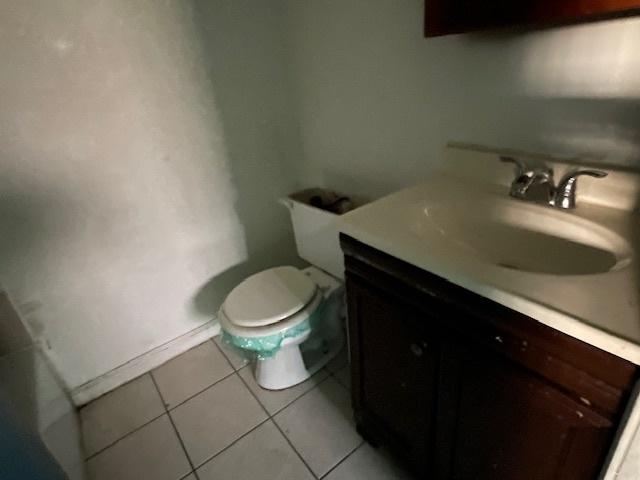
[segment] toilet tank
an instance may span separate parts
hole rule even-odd
[[[334,192],[315,188],[294,193],[280,200],[289,210],[291,217],[298,255],[311,264],[340,279],[344,279],[344,259],[339,243],[339,234],[337,226],[339,215],[311,205],[311,198],[318,195],[322,196],[329,194],[338,198],[342,196]],[[353,201],[354,205],[361,204],[362,202]]]

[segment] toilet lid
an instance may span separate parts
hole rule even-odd
[[[305,307],[313,298],[316,291],[316,285],[310,278],[294,267],[284,266],[266,270],[253,275],[246,279],[233,289],[224,302],[222,307],[226,316],[230,322],[239,326],[250,327],[266,326],[278,322],[291,316]]]

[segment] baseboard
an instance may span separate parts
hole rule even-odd
[[[206,323],[121,365],[110,371],[72,390],[71,395],[74,404],[78,407],[82,406],[127,382],[142,375],[159,366],[165,362],[216,335],[220,332],[220,327],[216,318]]]

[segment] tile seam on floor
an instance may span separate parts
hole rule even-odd
[[[363,438],[360,443],[323,475],[320,476],[315,474],[307,464],[293,444],[282,430],[274,417],[273,422],[294,450],[309,469],[314,477],[319,480],[326,477],[326,476],[348,458],[366,442]],[[317,388],[322,383],[326,381],[330,378],[343,389],[350,393],[350,391],[325,367],[323,367],[329,374],[310,390],[294,400],[291,404],[300,399],[304,396]],[[278,413],[286,408],[286,406],[278,412]]]
[[[282,430],[275,419],[268,411],[264,405],[260,401],[256,394],[251,390],[246,382],[238,372],[237,374],[240,379],[250,393],[256,400],[265,412],[274,425],[289,445],[300,460],[305,466],[310,473],[313,478],[317,480],[318,477],[308,464],[306,461],[290,440]],[[294,401],[296,401],[304,396],[308,392],[304,392],[306,393],[296,398]],[[319,383],[309,390],[309,392],[316,388],[321,382]]]
[[[181,401],[175,405],[168,408],[163,398],[161,394],[161,396],[164,408],[168,412],[170,412],[181,406],[201,394],[223,381],[232,376],[232,375],[237,372],[233,371],[223,377],[194,394]],[[155,384],[155,379],[150,371],[150,373],[153,379]],[[156,387],[158,390],[160,392],[159,388]]]
[[[235,367],[235,366],[227,355],[222,347],[216,343],[214,339],[217,337],[212,337],[210,340],[214,345],[222,354],[223,356],[234,371],[234,372],[238,372],[242,369],[249,365],[250,365],[251,362],[247,359],[247,363],[238,368]]]
[[[105,451],[110,448],[114,446],[122,440],[137,432],[138,431],[167,414],[166,410],[160,414],[149,420],[139,426],[119,437],[115,440],[104,447],[86,457],[83,461],[87,462]]]
[[[333,378],[336,382],[337,383],[346,390],[350,395],[351,390],[339,380],[335,374],[331,372],[327,369],[328,374],[329,372],[329,377]]]
[[[253,394],[239,374],[239,369],[237,370],[223,351],[221,347],[214,341],[215,336],[209,339],[217,350],[220,352],[232,369],[232,372],[226,376],[192,397],[166,411],[172,421],[170,413],[177,408],[177,407],[203,393],[217,384],[233,375],[237,375],[241,382],[249,392],[256,400],[262,409],[265,410],[267,417],[252,428],[237,438],[232,442],[221,450],[217,452],[200,463],[197,466],[191,462],[191,459],[187,452],[187,457],[194,468],[193,472],[197,479],[199,480],[197,470],[216,457],[228,449],[243,438],[271,419],[271,417],[262,404]],[[178,433],[179,438],[181,438]]]
[[[206,463],[212,460],[224,451],[270,419],[280,433],[307,469],[313,478],[317,480],[321,478],[314,472],[298,450],[281,428],[274,417],[291,405],[320,386],[324,382],[331,378],[342,388],[348,391],[348,389],[338,381],[327,367],[321,367],[329,374],[307,391],[303,393],[272,414],[267,409],[240,374],[240,370],[250,367],[250,363],[244,365],[240,368],[236,369],[219,345],[211,337],[210,341],[220,350],[224,357],[234,370],[234,372],[239,378],[249,392],[255,399],[264,411],[268,418],[236,440],[222,450],[211,457],[195,468],[200,468]],[[359,448],[364,443],[364,439],[360,444],[351,451],[326,473],[323,477],[335,468]]]
[[[363,446],[366,442],[363,438],[360,443],[353,449],[343,458],[339,461],[324,474],[318,479],[324,479],[329,475],[336,469],[344,462]]]
[[[266,418],[261,421],[256,425],[246,432],[244,433],[228,445],[219,451],[204,460],[195,467],[195,470],[202,468],[205,464],[213,460],[221,454],[230,448],[244,438],[272,419],[270,418]]]
[[[279,424],[273,418],[272,421],[275,426],[287,443],[305,466],[308,470],[314,479],[318,480],[319,478],[307,462],[303,457],[301,453],[297,450],[293,443],[287,436],[283,431]]]
[[[333,376],[331,372],[325,367],[327,366],[321,368],[328,373],[328,375],[307,391],[302,393],[298,396],[272,414],[269,412],[257,396],[251,389],[240,374],[240,371],[251,366],[251,361],[233,372],[237,374],[243,383],[265,411],[270,418],[274,417],[283,410],[298,400],[312,391],[329,378]],[[226,356],[219,345],[217,345],[212,337],[210,340],[223,354],[229,364],[235,369],[230,360]],[[341,385],[339,381],[334,378],[335,382]],[[319,369],[315,374],[319,373]],[[312,376],[308,378],[314,377]]]
[[[329,369],[323,367],[328,375],[307,391],[294,398],[273,413],[270,413],[239,373],[239,371],[251,366],[246,364],[237,369],[215,341],[212,337],[210,340],[223,356],[232,369],[230,373],[173,406],[168,407],[153,374],[153,370],[147,372],[161,401],[163,412],[140,425],[85,458],[85,462],[89,461],[148,425],[166,415],[172,426],[183,451],[192,470],[180,478],[185,478],[192,474],[199,478],[196,470],[222,453],[246,436],[268,421],[271,420],[283,437],[303,463],[315,479],[319,478],[313,471],[278,424],[274,417],[298,400],[313,391],[321,384],[331,378],[343,388],[347,389],[334,375]],[[238,377],[266,414],[267,418],[239,437],[223,449],[196,466],[192,461],[170,413],[177,408],[213,387],[236,373]],[[341,460],[332,470],[352,454],[354,450]]]
[[[185,476],[187,476],[191,473],[193,473],[197,480],[199,480],[198,476],[193,463],[188,453],[183,441],[170,413],[165,404],[164,399],[157,384],[152,372],[150,372],[150,376],[154,386],[161,400],[165,410],[165,412],[172,427],[188,462],[191,469]]]
[[[95,457],[109,448],[115,445],[124,439],[158,419],[164,415],[169,413],[182,405],[192,399],[226,379],[233,375],[236,371],[235,370],[226,375],[200,391],[194,394],[177,404],[169,408],[167,406],[153,375],[153,370],[152,370],[140,376],[149,375],[159,396],[163,408],[163,412],[122,435],[115,440],[91,454],[85,457],[84,460],[86,462]]]
[[[289,406],[299,399],[319,386],[323,382],[327,380],[331,375],[331,374],[327,372],[327,376],[318,381],[318,383],[314,385],[308,390],[295,397],[272,413],[267,412],[270,417],[274,417]],[[241,374],[240,376],[240,372],[251,365],[246,365],[240,369],[236,373],[244,380]],[[266,409],[266,407],[255,394],[254,395],[264,409]],[[319,371],[312,375],[309,379],[316,375],[321,372]],[[246,382],[244,382],[248,389],[251,390],[251,389]]]

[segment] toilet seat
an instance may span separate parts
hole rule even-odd
[[[255,327],[247,327],[235,324],[235,321],[226,314],[224,308],[221,308],[219,312],[219,319],[222,330],[234,336],[238,337],[257,338],[277,334],[296,327],[309,318],[317,311],[324,297],[320,289],[317,289],[311,301],[299,311],[295,313],[291,316],[277,322],[268,325]]]
[[[219,310],[218,316],[224,342],[241,351],[243,356],[250,356],[253,362],[253,372],[257,384],[268,390],[281,390],[303,382],[324,366],[339,350],[343,342],[343,333],[340,326],[344,308],[343,297],[344,288],[338,281],[315,267],[309,267],[301,271],[291,267],[279,267],[256,274],[249,282],[241,284],[226,299]],[[271,293],[276,290],[276,303]],[[238,325],[239,321],[252,326]],[[269,315],[259,315],[264,311]]]
[[[225,300],[221,308],[222,312],[231,323],[239,327],[254,328],[262,327],[274,324],[290,318],[305,308],[315,298],[318,289],[316,284],[306,275],[296,268],[289,266],[281,266],[259,272],[247,278],[232,290]]]

